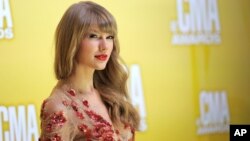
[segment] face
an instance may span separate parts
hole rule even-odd
[[[81,44],[77,58],[78,62],[79,65],[83,65],[85,67],[94,68],[92,69],[98,70],[102,70],[105,68],[108,61],[110,57],[111,53],[113,49],[113,44],[114,36],[108,33],[104,33],[102,32],[97,28],[91,28],[93,29],[89,31],[82,41]]]

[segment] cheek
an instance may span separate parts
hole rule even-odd
[[[82,62],[83,61],[87,59],[88,58],[90,57],[87,55],[90,55],[90,48],[87,46],[85,46],[87,45],[82,43],[78,53],[77,54],[78,61]]]
[[[79,55],[80,53],[79,57],[83,60],[89,60],[91,57],[91,55],[92,57],[94,53],[92,52],[94,52],[92,48],[90,47],[84,46],[86,47],[82,47],[80,50]]]
[[[110,49],[109,48],[110,52],[112,52],[114,48],[114,44],[112,43],[111,42]]]
[[[97,46],[97,42],[91,41],[83,41],[80,48],[82,54],[86,55],[90,55],[94,53],[98,45]]]

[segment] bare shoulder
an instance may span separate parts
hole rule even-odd
[[[50,113],[55,113],[57,112],[66,110],[64,104],[63,105],[63,100],[65,96],[65,95],[62,90],[56,88],[54,89],[53,89],[49,97],[44,100],[42,106],[42,110],[44,110]]]

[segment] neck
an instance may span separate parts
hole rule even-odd
[[[87,66],[82,66],[78,65],[75,70],[73,74],[69,77],[66,83],[68,83],[70,87],[74,89],[80,93],[89,93],[93,91],[94,90],[93,81],[94,69],[90,68],[85,67]]]

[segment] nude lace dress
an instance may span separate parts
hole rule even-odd
[[[41,135],[38,141],[134,141],[134,129],[128,124],[124,124],[124,126],[119,128],[120,129],[115,129],[110,122],[106,121],[100,114],[96,113],[94,108],[90,106],[92,105],[85,98],[81,98],[77,97],[76,93],[73,89],[67,88],[61,88],[63,89],[54,88],[54,93],[43,102],[41,109],[41,116],[40,114],[41,122]]]

